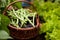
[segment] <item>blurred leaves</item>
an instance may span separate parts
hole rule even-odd
[[[20,9],[21,7],[22,9],[22,3],[20,2],[18,2],[12,5]],[[11,2],[17,1],[15,0],[11,0]]]
[[[1,14],[0,15],[0,39],[6,39],[7,38],[8,40],[9,36],[9,31],[7,27],[10,22],[9,18]]]
[[[4,12],[3,11],[7,6],[8,5],[12,2],[17,1],[15,0],[0,0],[0,13]],[[18,2],[13,5],[14,6],[18,8],[21,8],[22,7],[21,2]]]
[[[0,11],[1,15],[2,13],[5,8],[10,2],[10,0],[0,0]]]
[[[0,30],[4,30],[8,31],[7,27],[10,22],[9,18],[1,14],[0,15]]]
[[[2,30],[0,30],[0,40],[5,39],[12,39],[6,31]]]
[[[40,16],[45,20],[44,24],[43,22],[40,28],[40,35],[42,33],[46,33],[46,40],[60,40],[59,36],[60,38],[59,34],[60,36],[60,4],[57,2],[52,3],[52,2],[49,1],[45,2],[41,2],[40,0],[36,0],[34,5],[36,6],[37,10],[37,11],[39,15]]]
[[[44,33],[46,33],[46,40],[50,40],[48,39],[55,40],[60,40],[59,36],[60,34],[57,32],[60,32],[59,29],[60,31],[60,7],[54,9],[44,13],[43,16],[43,17],[46,22],[42,24],[41,28],[41,32]],[[54,31],[54,29],[55,29],[55,30]],[[57,36],[56,37],[56,35],[57,35]]]
[[[39,15],[41,16],[42,13],[43,15],[44,13],[54,9],[60,7],[60,4],[57,2],[52,3],[51,1],[44,2],[44,0],[37,0],[33,1],[33,2],[36,8]],[[40,14],[40,13],[41,13],[41,14]]]

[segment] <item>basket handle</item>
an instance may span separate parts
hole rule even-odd
[[[11,3],[4,9],[3,14],[4,15],[6,15],[6,12],[10,6],[18,2],[25,2],[31,5],[35,10],[36,12],[36,7],[30,2],[22,0],[17,0],[19,1],[15,1]],[[36,17],[37,25],[39,25],[40,24],[39,19],[38,13]]]
[[[11,3],[4,9],[3,14],[6,15],[6,12],[10,6],[18,2],[25,2],[29,4],[36,10],[35,6],[30,2],[22,0],[17,0],[19,1],[15,1]]]

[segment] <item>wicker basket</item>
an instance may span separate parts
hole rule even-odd
[[[40,16],[36,15],[36,27],[24,28],[17,28],[13,26],[10,24],[9,23],[8,28],[10,32],[10,36],[14,38],[15,39],[29,39],[34,37],[38,35],[39,33],[39,23],[40,25],[39,21],[39,17]],[[8,14],[6,12],[11,5],[17,2],[25,2],[31,4],[33,8],[34,8],[33,4],[29,2],[20,0],[19,1],[15,1],[9,4],[3,12],[4,15]]]

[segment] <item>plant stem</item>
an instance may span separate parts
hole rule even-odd
[[[30,21],[27,17],[26,19],[33,25],[34,28],[35,26],[31,21],[31,19]]]

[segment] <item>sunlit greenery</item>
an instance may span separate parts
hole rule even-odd
[[[46,33],[45,37],[46,39],[47,40],[60,40],[59,36],[60,38],[60,4],[58,2],[54,2],[54,3],[49,1],[45,2],[43,2],[37,3],[40,1],[36,1],[38,2],[34,5],[37,7],[37,11],[40,17],[41,15],[45,21],[45,22],[41,24],[41,28],[39,29],[41,29],[40,34],[42,33]]]

